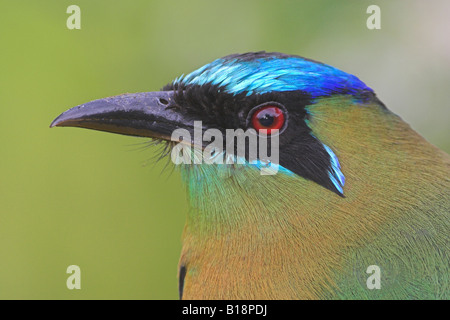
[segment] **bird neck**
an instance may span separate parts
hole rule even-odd
[[[367,242],[391,222],[401,220],[405,213],[424,204],[423,200],[449,189],[449,181],[438,177],[449,177],[449,157],[428,143],[399,118],[376,103],[359,104],[346,97],[328,98],[308,108],[314,116],[309,124],[315,136],[333,149],[340,161],[346,180],[343,198],[315,183],[298,176],[290,176],[282,173],[263,176],[256,167],[241,165],[199,165],[184,169],[183,174],[188,190],[190,207],[185,228],[183,248],[180,264],[187,268],[185,298],[255,298],[264,299],[276,297],[289,299],[322,297],[320,291],[333,286],[332,269],[336,270],[346,258],[345,248],[356,247],[361,243]],[[411,173],[420,161],[423,179],[411,179]],[[215,281],[214,289],[202,288],[203,283]],[[430,179],[434,179],[434,187],[430,187]],[[422,195],[420,200],[417,196],[418,191]]]

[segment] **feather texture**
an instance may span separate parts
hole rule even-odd
[[[324,99],[309,107],[313,115],[310,124],[316,136],[333,149],[343,165],[342,170],[346,177],[346,198],[340,198],[309,180],[296,176],[283,175],[261,176],[252,166],[204,166],[186,167],[182,169],[188,189],[191,208],[184,233],[184,244],[180,262],[186,269],[183,298],[188,299],[392,299],[449,299],[449,261],[450,161],[447,155],[428,143],[398,117],[377,104],[364,105],[355,103],[351,96],[337,96]],[[369,290],[366,285],[367,269],[372,264],[381,268],[381,290]]]

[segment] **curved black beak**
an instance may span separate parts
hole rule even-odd
[[[92,101],[75,107],[68,110],[60,115],[51,123],[50,127],[62,127],[66,126],[71,127],[79,127],[133,136],[148,137],[170,140],[173,130],[180,128],[184,128],[191,131],[194,126],[193,120],[185,118],[182,113],[178,112],[174,98],[174,91],[159,91],[152,92],[125,94]]]

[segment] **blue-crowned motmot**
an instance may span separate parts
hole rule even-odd
[[[167,143],[172,149],[171,134],[176,129],[194,130],[194,120],[202,121],[202,130],[217,128],[225,135],[225,129],[277,129],[279,141],[279,172],[271,175],[260,175],[261,167],[249,162],[240,165],[216,164],[183,164],[179,166],[188,191],[190,207],[183,236],[183,245],[179,266],[179,292],[182,299],[449,299],[449,261],[450,157],[426,141],[399,117],[387,109],[370,88],[356,77],[325,64],[297,56],[278,53],[257,52],[231,55],[216,60],[185,76],[179,77],[160,91],[121,95],[89,102],[66,111],[54,120],[51,126],[72,126],[150,138]]]

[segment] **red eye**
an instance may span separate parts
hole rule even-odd
[[[283,126],[285,121],[285,117],[283,113],[282,109],[276,106],[272,106],[268,105],[256,111],[252,116],[252,123],[253,127],[257,130],[265,129],[267,130],[267,134],[271,134],[274,129],[280,130]]]

